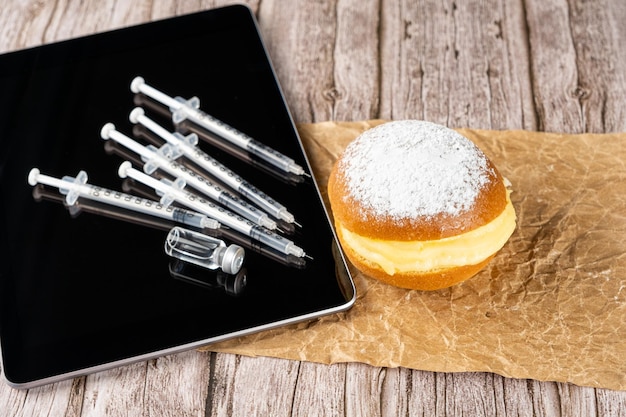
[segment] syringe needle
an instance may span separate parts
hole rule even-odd
[[[117,130],[112,123],[106,123],[101,130],[101,137],[106,140],[112,139],[121,145],[140,155],[145,162],[144,171],[150,174],[157,169],[163,170],[175,177],[180,177],[189,185],[203,194],[236,212],[240,215],[268,229],[275,230],[277,225],[266,213],[230,194],[220,187],[182,165],[172,161],[166,155],[176,150],[167,144],[159,149],[150,146],[145,147]]]
[[[171,184],[156,179],[133,168],[130,162],[126,161],[119,166],[118,175],[123,178],[129,177],[155,190],[157,194],[162,195],[161,204],[168,204],[175,201],[193,210],[197,211],[217,220],[222,224],[229,227],[286,255],[293,255],[301,258],[306,256],[304,250],[291,241],[279,235],[240,217],[225,209],[212,204],[192,193],[184,191],[184,181],[178,179]]]
[[[262,159],[285,172],[297,175],[307,175],[304,169],[291,158],[258,141],[229,125],[204,112],[199,109],[199,100],[196,96],[186,100],[180,97],[173,98],[147,84],[142,77],[135,77],[131,83],[131,91],[135,93],[142,93],[170,108],[174,123],[178,124],[187,119],[214,134]]]
[[[262,209],[276,218],[286,221],[288,223],[293,223],[297,224],[293,215],[287,209],[287,208],[245,180],[233,171],[201,150],[197,145],[197,135],[193,134],[184,137],[178,133],[170,132],[148,117],[142,108],[138,107],[131,111],[129,118],[132,123],[139,123],[166,141],[187,158],[213,176],[240,193]]]
[[[148,215],[199,228],[207,228],[216,229],[220,227],[219,222],[200,213],[176,207],[167,207],[159,202],[96,186],[87,183],[87,175],[84,171],[80,171],[76,178],[67,176],[60,179],[41,174],[39,169],[34,168],[29,172],[28,181],[31,186],[39,184],[47,185],[59,189],[60,193],[66,195],[66,202],[69,207],[74,206],[79,198],[85,198],[103,204],[115,206],[123,209]]]

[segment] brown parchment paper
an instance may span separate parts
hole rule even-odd
[[[357,299],[353,309],[310,322],[267,331],[207,346],[208,350],[254,356],[265,356],[326,363],[361,362],[376,366],[399,367],[441,372],[486,371],[510,377],[567,382],[579,385],[626,390],[626,252],[624,242],[626,227],[626,134],[598,134],[566,135],[520,131],[460,130],[485,152],[513,185],[512,200],[518,214],[518,228],[507,244],[486,269],[468,281],[448,289],[431,292],[409,291],[382,284],[351,268],[357,289]],[[331,166],[347,144],[365,129],[382,121],[304,124],[298,128],[326,202],[326,184]]]

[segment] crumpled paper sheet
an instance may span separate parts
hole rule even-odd
[[[481,148],[513,185],[512,200],[518,214],[518,228],[507,244],[486,269],[470,280],[450,288],[433,292],[410,291],[382,284],[351,268],[357,289],[357,299],[353,309],[313,321],[262,332],[208,346],[207,350],[254,356],[266,356],[324,363],[361,362],[376,366],[397,367],[443,372],[486,371],[509,377],[566,382],[584,386],[626,390],[626,173],[626,134],[595,134],[567,135],[520,131],[487,131],[460,129]],[[304,124],[298,127],[326,203],[326,185],[331,166],[347,144],[363,131],[381,121]]]

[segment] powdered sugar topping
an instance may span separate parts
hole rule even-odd
[[[366,131],[347,147],[340,162],[342,170],[345,174],[350,195],[377,215],[401,219],[442,214],[457,215],[471,208],[480,190],[489,180],[487,160],[484,154],[469,140],[451,129],[429,122],[413,120],[406,120],[385,123]]]

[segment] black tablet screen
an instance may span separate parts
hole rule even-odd
[[[165,353],[349,307],[354,294],[343,263],[335,252],[333,234],[312,178],[275,173],[250,155],[236,154],[190,124],[178,126],[185,134],[198,130],[200,148],[285,205],[294,215],[300,226],[282,228],[283,234],[307,252],[307,258],[283,257],[226,228],[215,234],[219,239],[246,247],[246,257],[241,274],[234,276],[177,261],[164,253],[164,240],[173,223],[121,212],[81,200],[75,207],[68,207],[58,189],[31,185],[26,180],[32,167],[58,178],[85,170],[90,184],[158,200],[151,190],[117,176],[119,164],[129,158],[139,170],[141,161],[114,148],[100,138],[100,130],[106,122],[145,145],[151,137],[129,122],[128,115],[137,104],[164,127],[174,130],[168,110],[130,91],[131,80],[140,74],[149,84],[172,96],[199,97],[202,110],[294,159],[310,173],[298,138],[249,8],[233,6],[11,53],[0,56],[0,296],[0,326],[4,374],[16,386],[44,382],[151,355]]]

